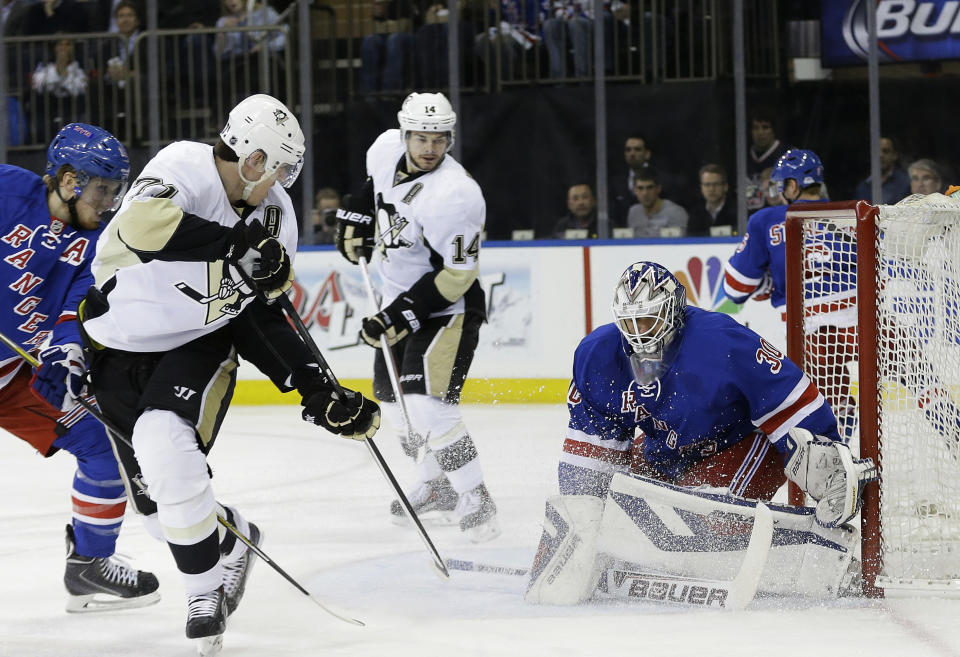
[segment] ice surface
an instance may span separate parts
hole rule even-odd
[[[353,657],[529,657],[798,656],[843,654],[960,657],[960,600],[854,601],[818,605],[800,601],[758,601],[742,612],[702,611],[634,604],[537,607],[522,602],[523,578],[454,571],[446,584],[432,573],[427,555],[414,530],[389,523],[390,490],[363,444],[332,437],[301,420],[296,407],[236,407],[231,410],[210,459],[218,500],[235,505],[265,531],[265,552],[326,605],[367,622],[366,628],[354,628],[327,615],[263,563],[256,564],[243,603],[229,624],[222,657],[348,656]],[[68,615],[63,610],[63,525],[69,520],[69,489],[75,461],[66,453],[44,461],[24,443],[5,434],[0,442],[2,504],[0,515],[0,657],[189,657],[196,653],[184,636],[185,602],[182,586],[167,548],[149,537],[135,516],[128,514],[118,549],[160,578],[163,601],[150,608],[100,614]],[[493,542],[475,547],[453,527],[427,527],[442,556],[527,568],[540,534],[544,498],[556,490],[555,470],[567,420],[563,406],[465,406],[465,419],[478,445],[489,487],[499,507],[503,534]],[[402,484],[411,484],[412,468],[389,431],[382,431],[376,442]]]

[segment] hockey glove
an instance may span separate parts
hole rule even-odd
[[[66,343],[48,347],[39,353],[40,365],[35,372],[30,384],[35,392],[49,403],[63,412],[67,412],[77,404],[77,398],[81,396],[84,386],[85,361],[81,345],[76,343]]]
[[[335,242],[340,253],[349,261],[354,264],[358,264],[361,258],[369,261],[372,255],[375,243],[375,226],[372,212],[355,211],[345,208],[339,208],[336,213],[337,223]]]
[[[267,232],[259,221],[254,221],[249,224],[239,223],[231,230],[226,253],[224,259],[238,266],[247,274],[254,289],[265,294],[269,298],[274,298],[287,291],[291,286],[294,276],[290,259],[282,244]]]
[[[406,338],[409,333],[418,331],[421,327],[421,312],[418,308],[418,302],[408,293],[403,293],[393,302],[383,310],[376,314],[363,320],[360,333],[360,338],[369,345],[375,348],[380,347],[380,336],[385,335],[390,346]]]
[[[771,295],[773,287],[773,282],[772,277],[769,271],[766,271],[756,289],[748,296],[755,301],[761,301],[768,300]]]
[[[304,394],[301,403],[303,407],[302,416],[304,420],[322,427],[332,433],[356,440],[363,440],[373,437],[380,425],[380,410],[376,402],[366,398],[357,392],[344,388],[344,397],[340,397],[332,388],[323,383],[317,383]]]

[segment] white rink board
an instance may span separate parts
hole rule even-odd
[[[782,347],[785,341],[780,317],[767,302],[749,302],[741,307],[728,303],[722,292],[722,266],[735,247],[735,243],[682,241],[671,243],[639,243],[594,246],[580,241],[567,245],[485,246],[481,255],[481,281],[487,296],[488,323],[481,329],[480,342],[470,372],[471,378],[523,378],[568,379],[575,347],[590,328],[610,322],[609,302],[616,279],[629,264],[642,259],[659,262],[675,273],[690,289],[688,297],[695,306],[732,313],[734,317]],[[316,342],[342,379],[370,377],[372,366],[372,350],[357,339],[362,318],[372,313],[359,268],[346,262],[336,250],[301,251],[295,261],[297,280],[294,301]],[[254,367],[241,367],[240,379],[264,379]],[[379,278],[375,269],[371,271],[375,287]],[[590,306],[588,311],[586,296],[589,278]]]

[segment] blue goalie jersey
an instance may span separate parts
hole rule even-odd
[[[602,326],[583,339],[575,352],[572,381],[568,395],[569,425],[559,468],[561,494],[603,494],[614,472],[629,472],[633,445],[642,443],[642,458],[667,481],[674,481],[696,464],[761,430],[780,452],[786,455],[786,433],[798,426],[839,441],[835,417],[821,394],[804,373],[766,340],[724,314],[688,307],[675,359],[669,370],[650,386],[641,386],[634,380],[623,339],[614,323]]]
[[[0,165],[0,252],[3,264],[0,268],[4,310],[0,331],[29,352],[39,346],[59,322],[64,322],[58,330],[69,332],[70,341],[81,341],[75,321],[65,321],[75,319],[78,306],[93,281],[90,265],[99,231],[77,230],[50,216],[47,201],[47,189],[40,176],[15,166]],[[6,365],[20,358],[5,345],[0,345],[0,364]],[[0,386],[5,385],[12,374],[7,367],[0,379]]]

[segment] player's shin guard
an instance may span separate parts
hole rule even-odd
[[[122,482],[117,478],[101,480],[87,474],[79,467],[74,476],[72,498],[72,525],[75,538],[76,552],[81,555],[93,557],[108,557],[114,554],[116,543],[126,506],[126,494]]]

